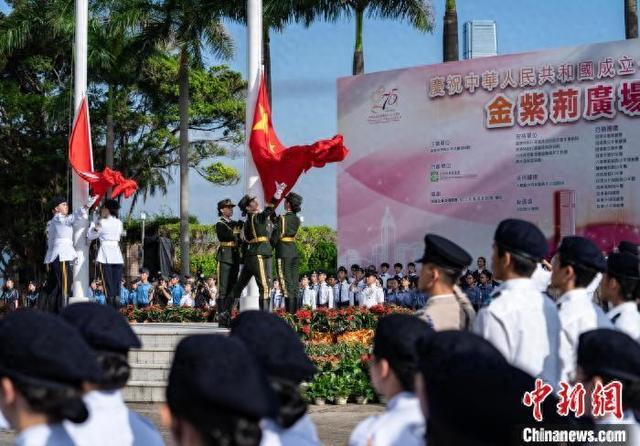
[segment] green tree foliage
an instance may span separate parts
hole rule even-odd
[[[9,255],[17,268],[30,266],[22,280],[42,276],[45,241],[45,222],[52,216],[45,203],[54,195],[67,195],[70,184],[70,171],[67,162],[67,143],[74,111],[72,95],[73,0],[27,0],[7,2],[11,10],[0,16],[0,189],[0,214],[5,217],[0,228],[0,251]],[[138,181],[140,188],[133,202],[165,191],[172,178],[173,168],[180,164],[178,155],[180,119],[178,104],[178,56],[168,48],[151,52],[140,57],[132,57],[132,46],[139,27],[117,27],[111,15],[117,2],[124,3],[129,0],[92,0],[90,4],[89,39],[89,98],[93,137],[94,161],[96,169],[104,168],[108,144],[113,145],[114,167]],[[191,94],[188,126],[191,131],[189,165],[205,178],[218,184],[232,184],[238,181],[238,172],[222,164],[220,159],[243,141],[245,84],[240,74],[225,66],[205,67],[201,65],[191,68],[189,79]],[[3,268],[4,256],[0,256],[0,272]]]

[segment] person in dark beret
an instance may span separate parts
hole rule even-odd
[[[77,256],[73,240],[73,226],[76,219],[87,219],[88,211],[98,198],[97,195],[89,198],[85,205],[75,210],[73,214],[69,216],[69,207],[67,201],[64,197],[54,197],[49,201],[47,211],[52,213],[52,217],[47,223],[46,229],[47,237],[47,249],[44,262],[47,266],[48,275],[44,290],[47,302],[45,306],[47,310],[59,314],[67,304],[71,294],[72,276],[71,266]]]
[[[241,245],[240,234],[243,226],[243,222],[233,220],[233,211],[236,204],[230,199],[223,199],[217,205],[219,219],[215,227],[219,245],[216,258],[217,262],[216,278],[218,287],[217,306],[217,312],[226,314],[230,312],[233,304],[233,300],[232,291],[237,281],[241,262],[241,253],[240,249]]]
[[[418,340],[433,333],[433,331],[426,322],[414,316],[402,314],[391,314],[380,319],[376,329],[373,344],[373,353],[369,369],[372,384],[378,394],[382,396],[387,402],[385,410],[382,414],[371,416],[358,424],[350,437],[349,446],[388,445],[419,446],[424,445],[425,424],[420,409],[420,403],[414,392],[415,375],[417,370],[417,357],[416,344]]]
[[[83,382],[97,380],[100,373],[95,355],[76,329],[58,317],[31,309],[25,309],[8,314],[0,323],[0,408],[11,426],[17,432],[16,445],[35,446],[55,445],[72,446],[74,443],[61,422],[82,423],[88,419],[88,410],[82,398]]]
[[[265,209],[261,211],[257,197],[246,195],[240,200],[238,206],[246,218],[241,235],[245,243],[245,249],[243,255],[243,267],[237,282],[233,289],[234,306],[240,299],[242,292],[249,283],[251,279],[255,279],[258,290],[258,303],[260,310],[269,311],[269,288],[271,280],[272,247],[270,242],[269,233],[270,219],[275,210],[275,205],[282,197],[283,193],[287,186],[283,183],[276,183],[276,191],[270,202],[266,204]],[[221,326],[229,326],[231,310],[219,313],[219,322]]]
[[[416,315],[425,320],[436,330],[462,330],[471,328],[475,316],[475,312],[471,303],[461,290],[455,285],[463,272],[472,262],[472,257],[462,248],[453,242],[443,237],[433,234],[426,234],[425,239],[425,249],[423,257],[416,262],[422,262],[422,268],[419,280],[419,288],[429,296],[424,307],[420,309]]]
[[[640,343],[640,314],[637,303],[640,298],[640,258],[633,252],[637,252],[637,246],[628,242],[621,242],[617,250],[611,253],[607,259],[606,272],[601,283],[600,291],[602,299],[609,304],[610,311],[606,314],[615,328],[626,333]]]
[[[611,324],[601,308],[593,302],[586,289],[598,273],[604,272],[606,265],[605,259],[600,250],[592,241],[583,237],[573,236],[563,238],[557,252],[552,261],[552,268],[551,285],[561,293],[557,303],[562,329],[560,357],[562,361],[561,381],[572,382],[575,377],[576,357],[578,345],[578,339],[581,333],[598,328],[610,328]]]
[[[640,413],[640,344],[625,333],[617,330],[604,328],[585,332],[580,336],[577,357],[577,381],[583,384],[587,395],[592,395],[597,386],[601,388],[610,385],[615,381],[621,384],[621,405],[622,415],[619,419],[615,414],[595,417],[596,425],[608,425],[614,428],[622,424],[627,425],[627,431],[630,436],[625,444],[636,445],[640,443],[640,426],[637,418]],[[585,403],[587,413],[592,413],[592,398],[587,397]]]
[[[561,324],[555,303],[538,289],[531,279],[538,263],[547,255],[548,247],[546,238],[538,227],[527,221],[515,219],[507,219],[500,223],[495,232],[491,266],[495,279],[504,281],[492,294],[491,303],[479,312],[474,325],[474,332],[488,340],[503,354],[510,364],[523,370],[533,376],[542,378],[546,382],[555,386],[560,381],[561,365],[559,354],[561,330]]]
[[[301,218],[296,214],[300,213],[303,200],[301,196],[291,191],[284,199],[285,214],[274,218],[275,222],[271,237],[271,244],[275,248],[276,270],[284,297],[287,311],[292,314],[297,310],[296,306],[297,300],[297,286],[299,278],[299,262],[298,253],[296,245],[296,236],[301,223]]]
[[[77,446],[120,445],[140,445],[159,446],[164,444],[159,433],[149,421],[127,408],[124,402],[122,391],[130,376],[131,369],[128,363],[127,354],[131,348],[141,348],[141,343],[124,317],[113,308],[94,303],[79,303],[67,307],[61,314],[62,319],[74,326],[96,354],[101,373],[97,380],[86,382],[83,388],[86,392],[83,399],[89,411],[89,418],[85,423],[78,425],[65,422],[65,428]]]
[[[486,340],[468,331],[442,331],[426,336],[417,342],[418,372],[416,379],[416,390],[426,422],[426,444],[433,446],[463,445],[468,446],[513,446],[523,444],[524,428],[569,428],[578,426],[575,418],[558,416],[556,405],[558,401],[553,392],[547,396],[541,407],[542,422],[535,421],[532,408],[523,404],[523,395],[535,389],[535,378],[508,363],[499,350]]]
[[[263,435],[260,426],[260,420],[273,413],[273,397],[261,368],[257,361],[242,342],[236,338],[219,335],[208,334],[187,337],[178,344],[171,367],[166,394],[166,398],[171,421],[171,430],[177,446],[259,446]]]
[[[231,322],[231,338],[241,340],[255,356],[268,378],[269,383],[277,398],[278,410],[275,416],[267,417],[262,421],[263,435],[262,446],[305,446],[320,445],[314,424],[307,415],[307,406],[299,391],[299,385],[304,381],[310,381],[316,372],[315,367],[305,353],[303,345],[296,334],[284,320],[274,314],[255,311],[244,311]]]
[[[87,232],[87,237],[89,241],[98,239],[100,243],[96,259],[100,276],[103,282],[106,299],[107,304],[115,308],[119,305],[120,284],[123,274],[123,267],[124,261],[121,249],[119,243],[123,233],[123,226],[122,222],[118,217],[118,212],[120,208],[118,201],[110,199],[105,201],[100,214],[101,218],[97,221],[92,222]]]

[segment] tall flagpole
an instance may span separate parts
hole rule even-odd
[[[246,122],[245,129],[246,141],[245,164],[245,193],[256,196],[261,202],[263,197],[262,185],[249,148],[249,143],[254,117],[254,110],[258,95],[262,58],[262,0],[247,0],[247,36],[248,58],[247,62],[248,71],[247,75],[248,87],[246,106]],[[241,301],[241,310],[258,308],[258,291],[256,281],[252,279],[246,289],[247,294]]]
[[[87,45],[88,23],[88,0],[75,0],[75,40],[74,89],[74,109],[76,118],[82,100],[86,94],[87,88]],[[73,270],[73,297],[69,302],[77,302],[87,300],[85,294],[89,286],[89,246],[86,239],[86,233],[88,226],[88,219],[76,219],[74,226],[74,245],[77,255],[77,262]],[[83,181],[72,169],[72,207],[74,211],[80,208],[87,202],[89,190],[87,182]]]

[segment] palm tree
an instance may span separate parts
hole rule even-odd
[[[352,75],[364,74],[363,25],[365,12],[369,18],[378,18],[408,21],[416,29],[423,32],[431,32],[434,26],[431,0],[327,0],[315,1],[309,0],[310,5],[317,14],[321,14],[328,20],[333,21],[344,15],[348,16],[355,15],[356,32]]]
[[[443,62],[456,61],[459,59],[458,34],[458,27],[456,5],[455,0],[446,0],[446,8],[444,17],[443,42]]]
[[[625,30],[626,38],[629,39],[638,38],[638,13],[637,0],[624,0],[625,20]]]
[[[189,209],[188,205],[189,193],[188,187],[189,171],[189,75],[190,67],[195,66],[200,67],[204,66],[203,53],[207,49],[215,56],[228,60],[233,54],[233,45],[231,37],[221,22],[223,12],[215,1],[207,0],[165,0],[160,2],[151,0],[133,0],[132,5],[137,12],[138,18],[134,14],[128,19],[132,25],[137,19],[142,27],[139,39],[141,53],[152,53],[156,48],[175,49],[179,55],[179,68],[177,80],[179,91],[180,141],[180,245],[182,260],[182,275],[189,274],[189,229],[188,225]]]

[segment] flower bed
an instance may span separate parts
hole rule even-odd
[[[350,342],[359,336],[372,336],[372,332],[377,325],[379,317],[394,313],[402,313],[413,314],[412,310],[392,305],[376,305],[369,309],[358,307],[349,307],[341,309],[334,309],[320,308],[314,311],[307,307],[300,309],[293,315],[277,309],[276,313],[286,320],[293,329],[302,337],[303,341],[310,341],[316,343],[334,343],[342,341]],[[347,333],[360,333],[357,335],[343,337]],[[370,339],[363,339],[359,341],[369,343]]]
[[[173,322],[171,323],[196,322],[212,322],[215,316],[215,310],[204,310],[187,307],[167,307],[163,308],[158,306],[151,306],[143,308],[136,308],[132,305],[120,309],[120,311],[131,323]]]
[[[392,313],[405,313],[410,314],[414,312],[403,307],[378,305],[368,309],[357,307],[350,307],[342,309],[330,309],[322,308],[314,310],[304,307],[292,315],[280,310],[276,313],[284,318],[295,331],[299,334],[305,345],[306,352],[319,371],[312,381],[304,386],[304,395],[309,402],[318,404],[327,401],[337,403],[349,401],[363,403],[376,401],[377,397],[370,381],[368,370],[370,351],[376,326],[380,317]]]

